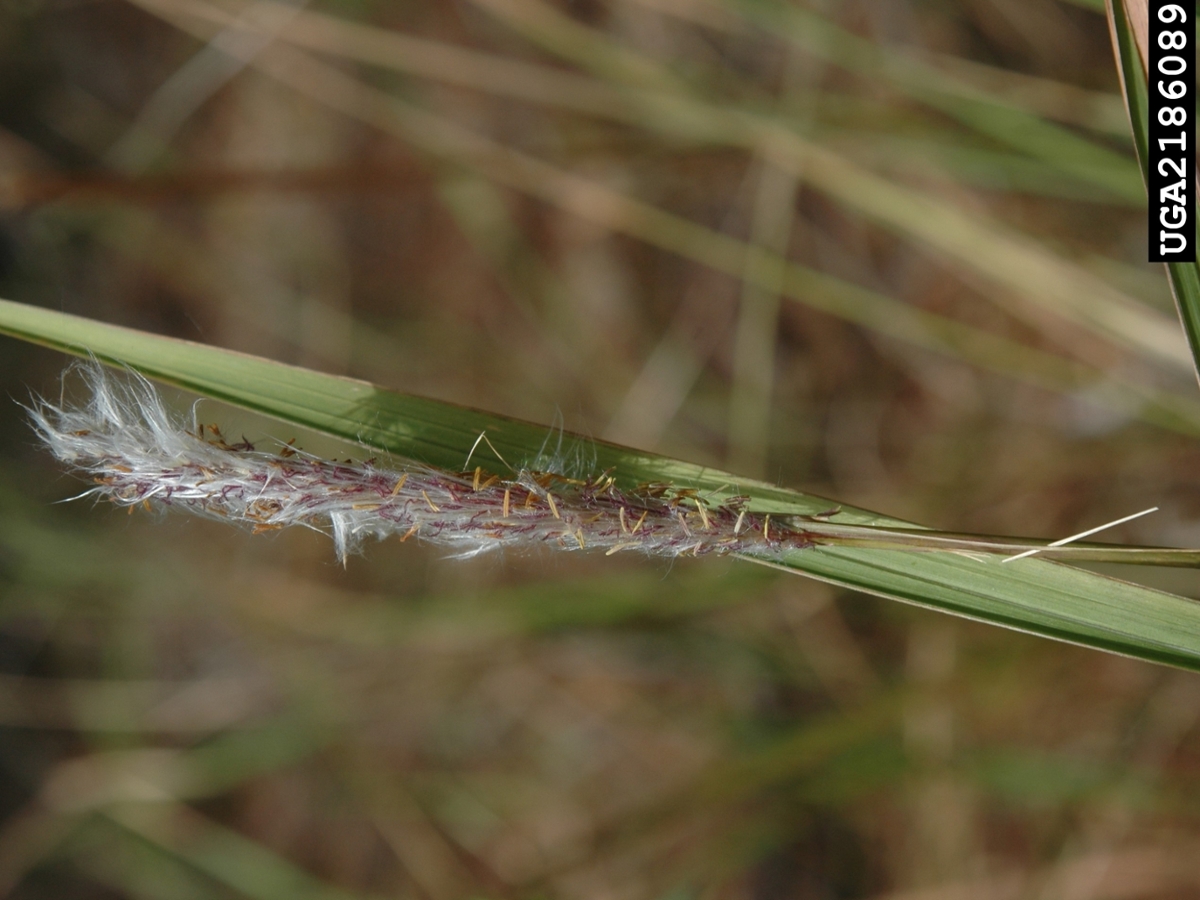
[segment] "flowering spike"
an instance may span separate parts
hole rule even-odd
[[[227,444],[216,426],[186,428],[167,412],[152,384],[137,373],[115,380],[95,361],[77,366],[90,390],[90,400],[78,408],[40,400],[29,410],[37,433],[55,456],[94,483],[82,496],[102,497],[120,506],[155,505],[236,522],[259,532],[298,524],[330,534],[339,560],[357,550],[366,536],[414,538],[449,548],[459,558],[508,547],[525,548],[538,545],[613,553],[631,548],[660,557],[734,553],[776,557],[782,547],[812,547],[811,534],[776,524],[775,533],[739,528],[745,516],[744,498],[709,507],[692,492],[661,484],[645,485],[629,494],[614,489],[611,474],[579,479],[528,469],[515,470],[509,480],[494,476],[482,481],[482,469],[460,474],[411,463],[399,472],[376,467],[372,461],[339,463],[315,458],[285,443],[277,454],[257,449],[248,442]],[[696,504],[705,527],[702,534],[691,531],[679,506],[684,501]],[[512,503],[514,491],[527,494],[523,504]]]

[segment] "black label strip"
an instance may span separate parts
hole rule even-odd
[[[1148,149],[1149,262],[1196,262],[1196,51],[1196,3],[1192,0],[1181,3],[1149,0],[1148,81],[1149,110]]]

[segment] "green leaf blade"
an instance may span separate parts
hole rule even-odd
[[[439,468],[458,470],[483,432],[498,452],[515,465],[530,464],[557,433],[549,428],[443,402],[398,393],[362,381],[325,374],[214,347],[149,334],[0,299],[0,332],[67,352],[133,368],[147,376],[290,423]],[[791,551],[770,564],[857,590],[1043,636],[1180,667],[1200,670],[1200,603],[1048,561],[1027,558],[1006,565],[999,554],[887,550],[837,546]],[[833,506],[828,500],[666,457],[562,433],[562,441],[586,454],[586,463],[612,472],[624,486],[660,480],[721,495],[746,494],[756,512],[812,516]],[[837,524],[913,527],[908,523],[861,509],[842,507],[836,518]],[[498,467],[500,461],[476,456],[479,465]]]

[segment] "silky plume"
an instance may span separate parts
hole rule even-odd
[[[58,459],[94,484],[80,496],[107,499],[118,506],[175,509],[243,525],[259,532],[300,525],[331,535],[339,560],[360,548],[365,537],[415,539],[445,548],[459,558],[501,549],[543,546],[564,550],[633,551],[658,558],[732,553],[771,558],[786,550],[813,546],[811,534],[747,510],[746,498],[734,497],[713,504],[693,490],[660,483],[621,490],[611,472],[578,477],[526,468],[499,475],[482,470],[452,472],[412,463],[393,470],[369,461],[358,463],[323,460],[283,444],[272,453],[245,441],[229,443],[216,426],[203,426],[194,416],[190,426],[167,411],[153,385],[135,372],[114,378],[96,361],[76,365],[90,394],[79,406],[38,400],[29,409],[37,434]]]

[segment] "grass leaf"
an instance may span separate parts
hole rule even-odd
[[[384,452],[447,469],[458,469],[483,431],[499,454],[519,465],[538,456],[551,439],[559,454],[576,457],[601,470],[609,469],[624,486],[657,480],[719,494],[744,493],[758,512],[811,516],[832,506],[828,500],[673,459],[551,430],[545,427],[455,405],[394,392],[366,382],[326,374],[205,345],[158,336],[7,301],[0,301],[0,332],[78,355],[91,353],[105,362],[129,365],[152,378]],[[1044,560],[1028,559],[1004,565],[1001,555],[889,550],[847,546],[834,546],[789,552],[777,565],[847,587],[1037,634],[1200,671],[1200,603]],[[832,523],[900,528],[912,525],[865,510],[843,507]]]

